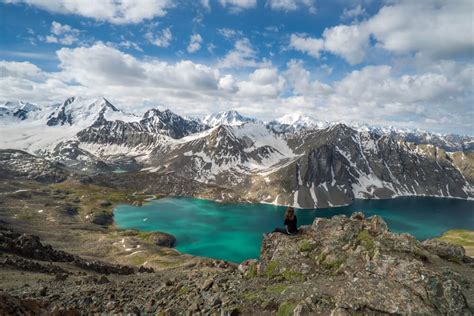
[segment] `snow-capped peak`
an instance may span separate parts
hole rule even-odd
[[[297,127],[298,126],[307,127],[316,125],[316,120],[308,116],[304,116],[303,114],[299,112],[294,112],[296,113],[287,114],[275,120],[279,123],[289,125]]]
[[[89,126],[98,120],[103,119],[111,121],[115,120],[130,121],[135,121],[139,119],[137,116],[120,111],[106,99],[102,97],[98,98],[79,97],[75,96],[67,99],[48,116],[47,125],[51,126],[64,125],[74,125],[86,127]]]
[[[275,131],[278,132],[284,132],[304,129],[319,128],[325,128],[331,125],[327,122],[320,122],[309,116],[305,116],[300,112],[294,112],[296,113],[287,114],[279,118],[268,123],[267,125]]]
[[[5,118],[9,117],[11,118],[6,120],[11,120],[12,118],[17,121],[17,120],[36,119],[38,114],[42,110],[38,105],[27,102],[21,101],[12,102],[8,101],[0,105],[0,118]]]
[[[219,125],[228,125],[235,126],[250,122],[258,122],[258,120],[254,118],[246,117],[234,110],[228,110],[230,111],[225,111],[214,114],[208,115],[202,119],[203,123],[212,127]]]

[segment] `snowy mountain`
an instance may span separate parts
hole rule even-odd
[[[203,124],[213,127],[220,125],[229,125],[234,126],[239,125],[250,122],[253,123],[260,122],[257,119],[243,116],[235,110],[231,110],[229,111],[219,112],[219,113],[208,115],[201,120]]]
[[[183,117],[169,110],[150,109],[142,117],[122,112],[104,98],[92,99],[73,96],[60,104],[42,107],[24,102],[7,103],[0,107],[0,148],[22,150],[46,160],[80,173],[110,175],[122,185],[133,186],[133,190],[147,190],[204,197],[227,201],[232,200],[252,201],[311,208],[350,204],[354,198],[387,198],[410,195],[447,196],[462,198],[474,198],[474,154],[468,150],[473,142],[473,137],[448,135],[365,126],[352,126],[336,123],[322,123],[298,113],[283,117],[266,124],[256,119],[244,117],[234,110],[209,116],[201,121]],[[115,170],[131,172],[133,176],[120,177]],[[26,164],[37,158],[24,155]],[[22,165],[17,159],[13,167]]]
[[[317,121],[316,119],[306,116],[299,112],[288,114],[267,123],[267,126],[277,133],[283,133],[296,132],[305,129],[319,129],[326,128],[331,125],[330,123]]]
[[[7,122],[14,122],[20,120],[32,119],[37,118],[38,113],[42,110],[40,106],[27,102],[19,101],[17,102],[6,102],[0,106],[0,121]]]

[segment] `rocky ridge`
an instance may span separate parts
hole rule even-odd
[[[224,261],[208,260],[185,267],[158,271],[135,269],[128,275],[101,269],[91,269],[59,262],[72,256],[43,245],[33,236],[10,233],[0,234],[0,274],[19,275],[14,287],[0,286],[0,312],[5,313],[73,312],[147,314],[163,312],[169,314],[242,315],[307,315],[398,314],[469,315],[474,309],[474,260],[466,256],[462,247],[434,240],[419,242],[410,235],[391,233],[382,219],[376,216],[366,219],[362,213],[355,213],[350,217],[338,216],[328,219],[317,218],[312,225],[302,227],[297,236],[288,236],[276,233],[267,235],[263,240],[260,260],[248,260],[237,267]]]
[[[350,204],[356,198],[391,198],[399,196],[424,196],[474,198],[473,157],[469,151],[472,137],[459,137],[381,128],[357,127],[335,123],[319,124],[312,119],[300,116],[289,117],[267,124],[251,118],[247,118],[234,111],[224,112],[201,121],[180,116],[168,110],[150,109],[141,117],[121,111],[105,99],[92,100],[74,97],[52,108],[52,112],[22,103],[18,105],[27,112],[19,124],[24,132],[18,135],[16,125],[8,123],[9,116],[0,117],[7,125],[0,125],[0,132],[15,134],[3,139],[4,147],[19,147],[46,160],[62,164],[72,171],[91,175],[127,172],[144,181],[136,181],[136,190],[160,189],[152,193],[162,193],[161,188],[145,180],[149,178],[172,179],[183,182],[176,187],[191,187],[188,183],[193,178],[192,189],[184,193],[190,196],[203,196],[209,187],[219,188],[211,199],[230,201],[237,199],[306,208],[319,208]],[[25,159],[24,164],[29,165],[31,160]],[[4,105],[12,109],[18,106]],[[454,149],[463,151],[446,152]]]

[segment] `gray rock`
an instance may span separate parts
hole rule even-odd
[[[213,279],[208,279],[206,280],[205,280],[203,284],[202,284],[200,288],[201,288],[202,291],[206,291],[213,285],[214,281]]]
[[[334,283],[335,290],[330,299],[333,303],[323,306],[323,310],[331,309],[333,314],[340,315],[356,312],[369,313],[430,314],[459,314],[470,313],[462,288],[454,274],[444,273],[444,266],[429,262],[425,259],[436,254],[462,264],[464,253],[459,247],[436,241],[420,242],[408,234],[396,234],[388,231],[386,223],[379,217],[375,216],[365,219],[361,214],[355,213],[349,218],[342,216],[335,216],[330,219],[316,218],[310,229],[305,229],[302,233],[291,237],[281,234],[269,234],[263,239],[259,264],[259,273],[274,280],[285,279],[289,281],[304,280],[314,288],[322,287],[325,282]],[[311,306],[304,304],[298,307],[299,314]],[[304,252],[300,251],[301,247],[309,244],[314,245]],[[301,268],[304,264],[308,273],[303,274]]]
[[[461,246],[448,243],[440,240],[434,239],[429,239],[422,242],[422,247],[430,252],[435,254],[444,259],[455,262],[462,262],[465,257],[465,249]]]

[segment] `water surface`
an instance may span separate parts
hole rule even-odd
[[[269,232],[277,226],[281,226],[285,207],[262,204],[223,204],[203,199],[167,197],[149,202],[141,207],[120,204],[115,210],[115,221],[120,228],[131,228],[143,231],[160,231],[170,233],[177,238],[176,248],[184,253],[238,262],[251,258],[258,258],[263,232]],[[351,205],[337,208],[296,211],[299,225],[311,224],[315,217],[331,217],[338,214],[349,215],[353,212],[363,210],[367,217],[377,214],[383,217],[392,231],[410,233],[420,240],[438,236],[447,230],[456,228],[467,229],[474,229],[474,201],[455,199],[420,197],[403,197],[389,200],[357,200]]]

